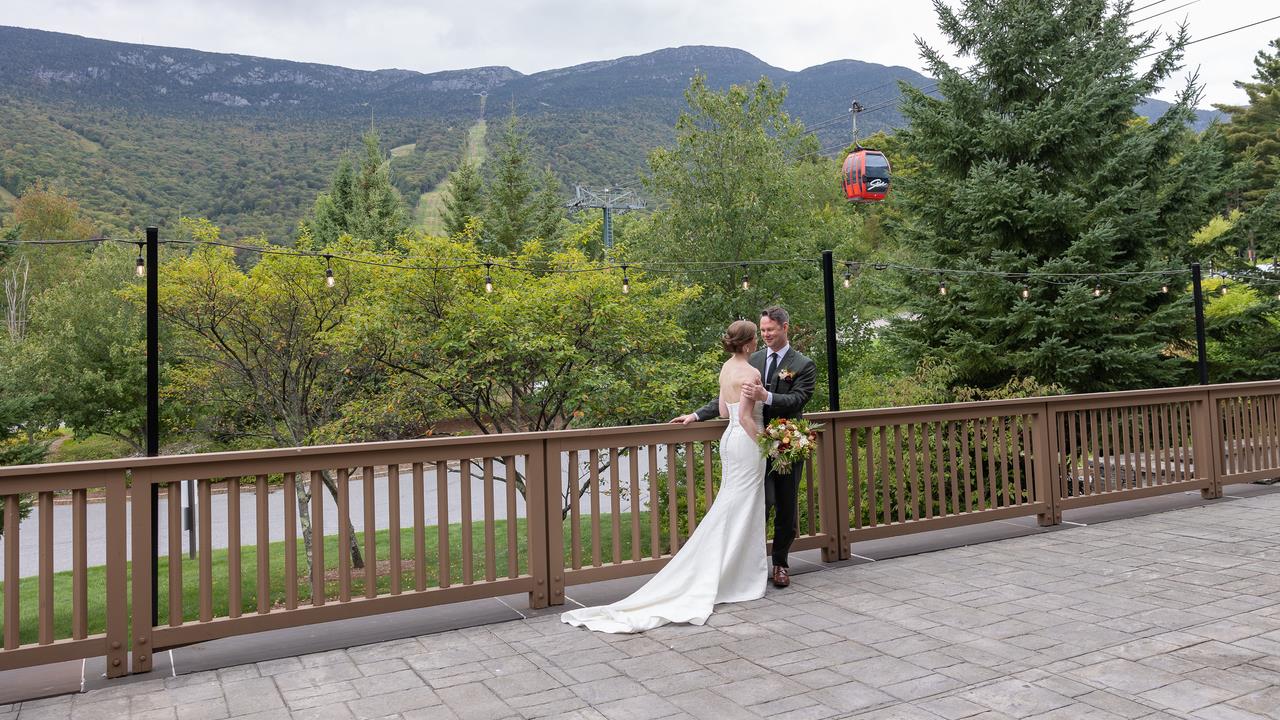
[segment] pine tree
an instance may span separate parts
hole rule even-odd
[[[525,241],[531,238],[534,231],[534,211],[532,203],[535,189],[530,172],[527,136],[520,130],[517,116],[513,113],[508,120],[494,158],[496,166],[494,176],[488,187],[484,229],[484,250],[494,256],[518,252]]]
[[[565,215],[563,189],[559,179],[550,168],[545,167],[540,187],[532,201],[533,209],[533,234],[540,239],[549,250],[559,247]]]
[[[382,251],[394,246],[397,236],[407,228],[407,216],[399,193],[390,182],[390,162],[382,153],[378,134],[372,130],[363,136],[363,152],[358,169],[349,157],[342,158],[331,182],[330,191],[317,197],[308,226],[311,241],[316,247],[323,248],[333,244],[340,236],[349,235],[374,250]]]
[[[1254,60],[1255,67],[1254,82],[1237,81],[1233,84],[1246,92],[1250,103],[1246,105],[1214,105],[1218,110],[1231,115],[1231,122],[1223,128],[1231,150],[1244,157],[1249,164],[1250,177],[1243,197],[1247,206],[1261,201],[1278,186],[1280,179],[1280,38],[1268,43],[1276,52],[1259,51]]]
[[[993,389],[1013,379],[1030,377],[1075,391],[1109,390],[1166,385],[1186,370],[1166,350],[1186,325],[1189,310],[1159,290],[1159,281],[1120,283],[1092,273],[1168,268],[1166,256],[1212,213],[1211,197],[1222,192],[1222,160],[1209,145],[1187,149],[1187,128],[1199,90],[1192,78],[1165,116],[1149,125],[1132,110],[1176,71],[1187,37],[1184,28],[1162,49],[1153,53],[1157,34],[1133,30],[1128,3],[1112,9],[1105,0],[965,0],[956,11],[938,2],[939,26],[959,54],[973,62],[963,73],[922,42],[921,50],[942,98],[907,86],[903,110],[911,125],[902,135],[904,149],[923,163],[922,171],[897,189],[904,214],[902,235],[923,266],[1026,274],[1025,278],[915,273],[904,278],[911,319],[896,323],[893,334],[911,359],[938,355],[955,365],[958,384]],[[1188,166],[1202,169],[1208,177],[1184,178]]]
[[[463,162],[449,177],[444,203],[442,218],[445,229],[450,237],[462,234],[465,230],[469,221],[484,214],[485,202],[483,181],[475,165],[470,162]]]

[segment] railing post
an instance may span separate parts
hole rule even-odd
[[[831,562],[850,558],[849,535],[849,510],[847,481],[839,470],[843,467],[843,459],[846,455],[843,428],[839,427],[838,421],[830,421],[823,430],[819,445],[819,468],[820,496],[819,517],[821,530],[828,538],[821,552],[823,562]]]
[[[564,525],[562,516],[560,498],[562,468],[561,457],[561,443],[544,439],[543,448],[545,463],[546,491],[544,497],[547,543],[547,605],[563,605],[565,601],[564,562]],[[631,499],[633,513],[638,512],[638,498]]]
[[[528,457],[525,482],[526,492],[526,510],[528,534],[529,571],[535,586],[529,593],[529,607],[533,609],[548,607],[548,584],[549,574],[547,518],[547,440],[536,441]]]
[[[1195,406],[1200,409],[1195,412],[1196,427],[1194,428],[1193,449],[1197,473],[1203,473],[1208,481],[1208,487],[1202,489],[1201,494],[1203,499],[1214,499],[1222,497],[1223,457],[1222,423],[1217,402],[1210,391],[1205,391]]]
[[[105,594],[106,616],[105,620],[106,674],[110,679],[128,674],[129,636],[129,594],[127,586],[127,556],[124,552],[110,551],[106,553],[106,581]],[[127,507],[128,501],[124,470],[107,481],[105,514],[106,518],[105,537],[106,547],[112,549],[127,547]],[[144,603],[144,608],[149,615],[149,594]]]
[[[130,549],[132,587],[131,592],[132,630],[127,647],[132,651],[131,673],[149,672],[152,668],[152,655],[151,648],[154,587],[152,568],[154,549],[152,545],[152,518],[153,488],[150,471],[133,469],[130,498],[132,526],[132,539]]]
[[[1056,414],[1048,402],[1042,404],[1033,433],[1033,467],[1035,475],[1034,485],[1038,500],[1046,504],[1046,511],[1037,515],[1037,521],[1040,526],[1050,526],[1060,524],[1062,520],[1059,498],[1061,483],[1058,474],[1059,465],[1057,461],[1059,450],[1057,446]]]

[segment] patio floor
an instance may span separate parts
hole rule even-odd
[[[830,718],[1064,718],[1194,718],[1205,720],[1280,717],[1280,492],[1257,490],[1259,494],[1082,526],[1072,524],[1046,531],[1016,523],[1018,537],[875,561],[860,560],[795,575],[791,589],[770,591],[763,600],[721,607],[705,627],[669,626],[638,636],[601,635],[563,625],[554,612],[412,637],[165,677],[161,675],[99,684],[99,688],[0,708],[0,720],[48,718],[433,718]],[[592,604],[622,596],[644,580],[568,588],[573,601]]]

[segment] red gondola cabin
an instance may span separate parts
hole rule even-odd
[[[848,155],[844,161],[842,171],[842,182],[847,199],[854,202],[876,202],[884,200],[889,190],[890,182],[890,164],[883,153],[875,150],[858,149]]]

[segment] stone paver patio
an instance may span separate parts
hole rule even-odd
[[[115,686],[0,708],[0,718],[178,719],[217,718],[707,718],[1051,719],[1180,718],[1207,720],[1280,719],[1280,494],[1267,495],[921,555],[797,575],[790,590],[769,592],[763,600],[721,608],[705,627],[674,626],[637,636],[599,635],[566,626],[550,615],[311,655]]]

